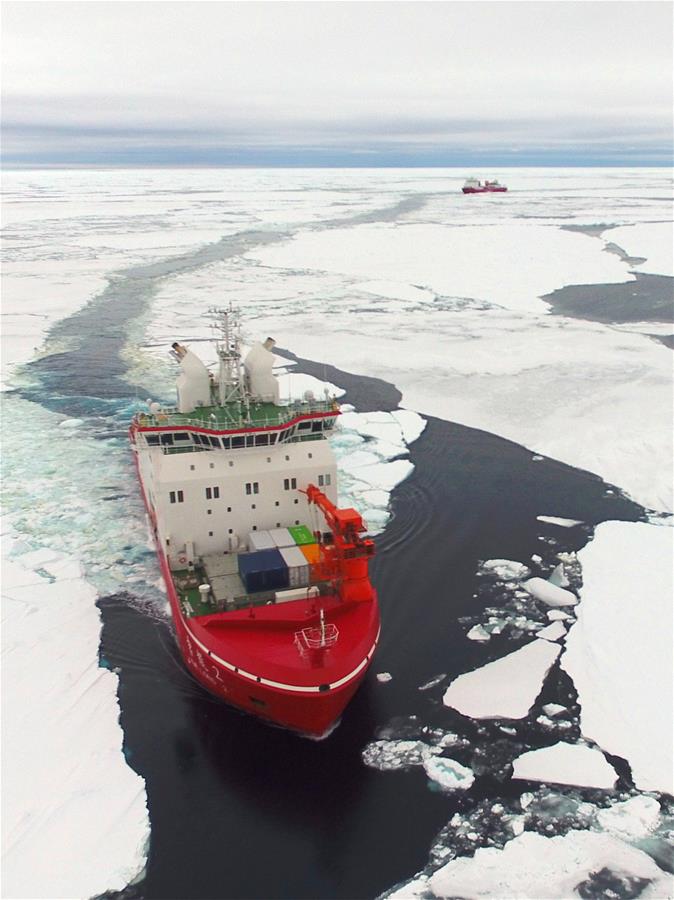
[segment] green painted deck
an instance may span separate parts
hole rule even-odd
[[[296,403],[285,406],[277,406],[272,403],[251,403],[247,412],[239,403],[231,403],[224,406],[219,405],[199,407],[188,413],[179,413],[173,408],[168,408],[156,415],[144,414],[140,417],[140,425],[146,427],[160,427],[193,425],[199,427],[208,427],[225,429],[262,427],[267,426],[279,426],[301,415],[309,415],[313,413],[338,412],[334,401],[315,401]]]

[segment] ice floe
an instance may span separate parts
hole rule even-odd
[[[496,897],[540,899],[600,896],[601,880],[593,886],[598,873],[606,872],[607,886],[637,885],[641,891],[652,881],[663,883],[663,872],[648,855],[611,836],[584,831],[574,831],[566,835],[547,838],[533,832],[525,832],[506,844],[503,849],[479,848],[473,857],[454,859],[429,878],[428,884],[433,896],[439,898],[492,898]],[[404,892],[392,896],[405,897]]]
[[[569,528],[583,524],[582,521],[572,519],[550,516],[541,515],[537,516],[537,520],[545,523],[557,525],[561,527]]]
[[[364,748],[361,755],[364,763],[368,766],[383,771],[390,771],[404,769],[416,766],[422,766],[427,759],[442,752],[443,748],[437,746],[433,747],[423,741],[415,740],[379,740],[370,743]]]
[[[530,574],[529,568],[522,563],[510,560],[498,559],[483,561],[480,571],[492,574],[498,578],[505,580],[513,580],[525,578]]]
[[[523,586],[533,597],[551,607],[564,607],[573,606],[578,603],[578,599],[573,593],[539,577],[535,577],[525,582]]]
[[[597,815],[598,824],[606,831],[610,831],[627,839],[640,839],[651,833],[657,826],[661,810],[660,803],[653,797],[640,795],[616,803],[605,809],[598,810]]]
[[[463,674],[451,682],[443,697],[443,703],[472,718],[520,719],[527,715],[541,690],[545,677],[561,651],[561,647],[544,640],[535,640],[523,647],[474,671]]]
[[[630,765],[635,784],[641,789],[674,793],[674,761],[672,755],[673,708],[672,661],[672,609],[674,561],[673,531],[670,527],[642,523],[606,522],[597,526],[593,540],[578,553],[583,568],[583,583],[577,621],[569,632],[561,665],[573,679],[581,707],[581,728],[584,735],[594,741],[606,751],[625,758]]]
[[[83,897],[123,888],[143,870],[149,835],[144,780],[129,768],[123,755],[117,696],[118,675],[98,665],[100,614],[95,604],[96,592],[82,577],[81,566],[73,559],[45,548],[4,559],[3,566],[3,820],[3,887],[8,897]],[[3,534],[3,550],[12,541],[11,534]]]
[[[671,220],[659,222],[640,222],[611,229],[606,231],[603,236],[604,240],[618,245],[632,257],[645,257],[645,262],[634,264],[634,270],[645,273],[674,276],[674,254],[672,248],[674,244],[674,232]]]
[[[552,746],[526,752],[513,761],[513,778],[532,781],[607,789],[614,788],[618,775],[599,750],[582,744],[570,744],[563,741]]]
[[[376,674],[377,682],[383,683],[387,683],[391,681],[393,676],[388,672],[381,672]]]
[[[536,636],[550,641],[556,641],[565,636],[566,634],[566,629],[560,620],[549,625],[538,631],[537,630]]]
[[[490,641],[491,635],[483,626],[478,624],[472,627],[465,636],[470,640],[481,642]]]
[[[463,790],[470,788],[474,781],[474,775],[471,769],[462,765],[456,761],[447,757],[429,756],[423,762],[424,769],[430,780],[446,791]]]

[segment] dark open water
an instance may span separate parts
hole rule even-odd
[[[474,724],[441,706],[441,696],[446,680],[519,646],[494,639],[486,646],[467,641],[459,617],[480,612],[474,595],[479,560],[497,557],[522,561],[584,546],[591,528],[560,529],[535,521],[540,513],[582,520],[590,526],[607,519],[638,520],[644,512],[596,477],[551,460],[533,461],[531,451],[486,433],[430,418],[423,434],[410,450],[415,472],[392,492],[392,521],[378,540],[372,575],[380,597],[383,625],[381,644],[371,672],[333,735],[319,743],[262,724],[215,701],[190,678],[181,663],[169,624],[140,612],[131,595],[116,595],[100,600],[103,619],[101,657],[119,670],[121,719],[128,762],[146,781],[152,833],[146,877],[128,896],[155,898],[371,898],[426,866],[431,840],[458,809],[468,810],[486,797],[516,797],[525,787],[483,775],[467,793],[451,796],[429,791],[423,770],[384,773],[364,767],[360,754],[365,744],[394,719],[411,715],[478,740]],[[96,356],[69,351],[33,365],[41,403],[70,414],[107,414],[110,428],[134,392],[124,383],[119,354],[129,319],[139,314],[150,295],[149,281],[126,276],[112,283],[108,294],[60,326],[63,336],[86,343],[98,334]],[[400,395],[393,386],[302,360],[298,368],[347,388],[345,400],[361,411],[396,408]],[[574,703],[566,677],[555,668],[546,684],[545,699]],[[525,721],[518,732],[519,746],[540,746],[553,740]],[[448,677],[437,689],[419,693],[418,687],[442,672]],[[383,685],[374,676],[388,670],[394,679]],[[542,534],[557,538],[555,546],[540,542]],[[91,366],[95,363],[97,388],[92,393]],[[487,724],[478,739],[491,740]],[[457,759],[469,763],[471,751]],[[161,269],[152,278],[171,273]]]

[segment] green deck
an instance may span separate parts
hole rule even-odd
[[[315,413],[338,412],[334,401],[315,401],[278,406],[273,403],[260,402],[250,403],[248,411],[239,403],[199,407],[188,413],[179,413],[173,408],[168,408],[156,415],[143,414],[140,419],[140,424],[145,427],[183,426],[188,425],[221,429],[250,428],[281,425],[301,415]]]

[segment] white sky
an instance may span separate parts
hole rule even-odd
[[[45,127],[58,128],[62,141],[82,140],[87,128],[95,128],[102,142],[133,128],[156,141],[181,143],[196,129],[202,142],[264,145],[386,142],[400,144],[464,146],[479,140],[501,145],[535,140],[561,147],[584,141],[597,144],[626,140],[635,145],[667,144],[671,138],[672,98],[672,3],[653,0],[609,2],[348,2],[7,2],[3,4],[3,113],[8,147],[38,139]]]

